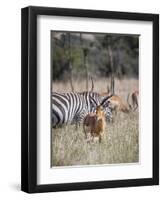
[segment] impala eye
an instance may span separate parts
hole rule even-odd
[[[103,107],[105,108],[109,106],[110,102],[108,101],[104,103]]]

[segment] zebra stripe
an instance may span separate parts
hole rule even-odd
[[[84,101],[81,99],[83,99],[81,95],[77,93],[67,93],[61,94],[57,93],[53,93],[52,96],[52,121],[54,128],[56,125],[67,124],[68,122],[72,122],[75,116],[78,116],[81,112],[82,114],[83,110],[84,104],[83,106]]]
[[[96,100],[96,101],[98,104],[102,101],[102,97],[97,93],[93,92],[88,92],[76,93],[71,92],[69,93],[53,93],[52,96],[52,121],[53,127],[57,127],[55,126],[59,125],[76,122],[80,123],[88,113],[93,112],[95,111],[96,107],[92,102],[90,97],[91,97]],[[105,110],[106,117],[111,118],[112,115],[111,112],[110,108],[107,107]]]

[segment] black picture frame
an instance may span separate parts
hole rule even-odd
[[[93,10],[71,9],[59,8],[41,7],[29,6],[31,7],[22,8],[21,15],[21,78],[22,76],[21,85],[21,190],[29,193],[63,191],[73,190],[94,189],[106,188],[125,187],[137,186],[158,185],[159,183],[159,15],[157,14],[131,13]],[[106,181],[84,182],[56,184],[38,185],[37,182],[37,15],[47,15],[79,17],[110,19],[136,20],[139,21],[151,21],[153,24],[153,178],[147,178]]]

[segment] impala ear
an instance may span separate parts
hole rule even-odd
[[[103,102],[103,107],[105,108],[109,107],[110,102],[109,98],[104,104]]]
[[[109,99],[114,95],[110,95],[106,97],[102,100],[102,101],[100,105],[103,106],[108,106],[105,104],[109,104],[108,98]]]

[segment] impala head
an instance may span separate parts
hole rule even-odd
[[[127,101],[130,111],[135,111],[138,107],[138,101],[139,91],[137,90],[133,92],[128,94],[127,99]]]
[[[139,91],[138,90],[134,91],[131,95],[132,103],[133,112],[134,111],[138,108],[139,104]]]
[[[96,109],[96,113],[102,113],[103,112],[105,108],[109,106],[109,102],[108,99],[111,98],[112,95],[110,95],[104,98],[103,99],[101,102],[102,103],[97,103],[95,99],[91,97],[90,96],[91,100],[91,101],[93,105]]]
[[[127,101],[129,109],[130,111],[134,110],[132,108],[132,106],[129,101],[130,93],[127,95]]]

